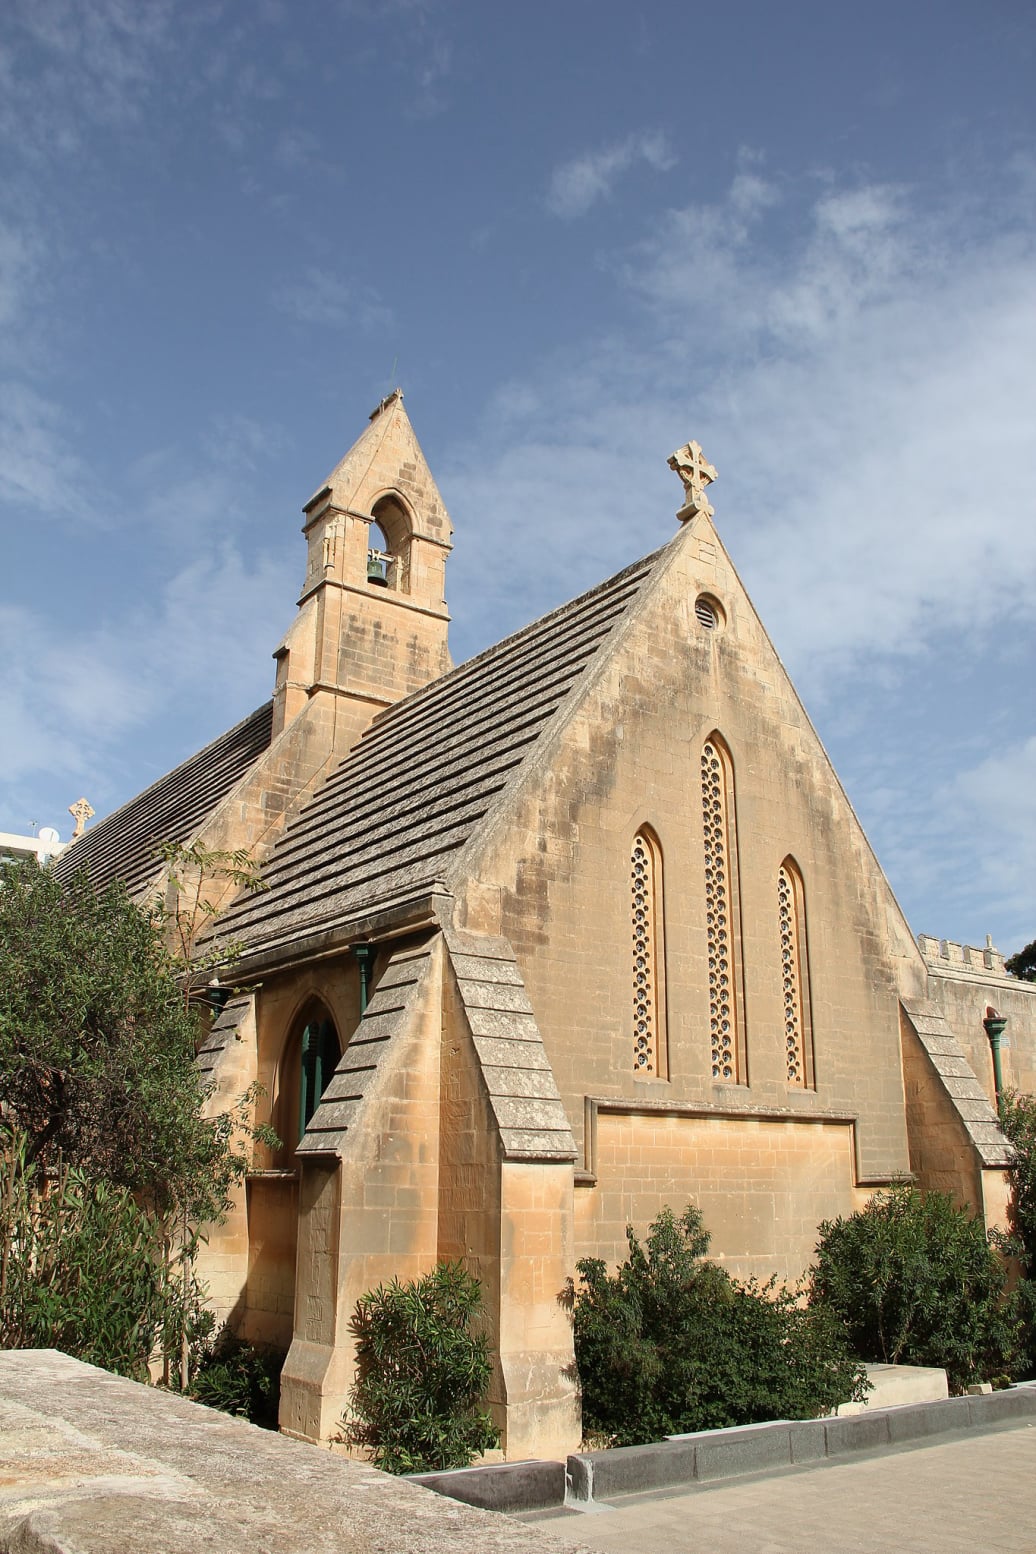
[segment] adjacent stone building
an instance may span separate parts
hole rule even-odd
[[[284,1145],[258,1162],[227,1225],[212,1235],[205,1273],[216,1302],[246,1336],[290,1345],[282,1392],[282,1427],[311,1440],[333,1433],[352,1378],[350,1315],[365,1289],[461,1256],[482,1280],[497,1363],[492,1400],[508,1457],[563,1454],[580,1439],[569,1319],[561,1297],[579,1256],[622,1258],[628,1221],[643,1230],[664,1204],[701,1206],[717,1254],[734,1272],[797,1277],[810,1261],[818,1221],[859,1207],[873,1189],[908,1173],[999,1220],[1005,1206],[1005,1146],[996,1123],[985,1018],[994,1009],[1009,1017],[1005,1082],[1036,1089],[1036,990],[1005,975],[1000,955],[913,937],[808,718],[715,530],[705,490],[715,473],[692,443],[669,460],[685,485],[677,533],[662,549],[455,669],[448,658],[444,577],[452,526],[396,391],[306,508],[307,572],[296,619],[278,650],[273,700],[76,842],[57,867],[87,864],[98,881],[120,876],[141,894],[163,888],[154,845],[169,840],[246,850],[261,862],[268,890],[225,902],[217,932],[240,945],[230,996],[199,1055],[219,1104],[260,1082],[259,1121],[271,1121]]]

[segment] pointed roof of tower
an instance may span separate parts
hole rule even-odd
[[[394,495],[403,499],[414,521],[415,531],[448,547],[453,530],[449,515],[403,404],[403,391],[398,387],[372,411],[369,425],[305,506],[308,515],[330,503],[333,507],[369,515],[381,499]]]

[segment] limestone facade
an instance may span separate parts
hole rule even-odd
[[[579,1257],[622,1258],[627,1223],[642,1233],[663,1205],[700,1205],[718,1257],[735,1273],[796,1279],[809,1264],[820,1220],[854,1211],[877,1188],[909,1174],[1002,1221],[1007,1153],[997,1127],[984,1019],[991,1008],[1008,1016],[1005,1082],[1036,1087],[1036,990],[1007,976],[998,956],[913,937],[809,719],[729,559],[703,491],[716,474],[693,442],[670,460],[686,486],[678,533],[661,550],[456,670],[448,664],[444,572],[452,528],[397,392],[306,508],[307,572],[296,619],[278,650],[272,718],[237,738],[211,805],[185,835],[252,850],[270,888],[231,903],[217,930],[245,947],[231,974],[239,989],[215,1022],[200,1058],[221,1102],[260,1081],[259,1121],[273,1122],[284,1147],[261,1155],[228,1224],[212,1234],[206,1273],[214,1298],[246,1336],[290,1345],[282,1392],[282,1428],[314,1441],[335,1433],[354,1366],[348,1322],[359,1296],[378,1282],[460,1256],[481,1278],[496,1361],[491,1399],[508,1457],[564,1455],[580,1438],[566,1287]],[[114,815],[74,846],[117,860],[129,822]],[[176,816],[177,773],[158,796]]]

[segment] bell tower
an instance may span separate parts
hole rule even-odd
[[[316,699],[333,712],[334,746],[339,752],[350,747],[377,712],[445,673],[451,666],[447,644],[448,613],[444,592],[445,561],[451,547],[452,524],[403,406],[399,388],[376,406],[367,429],[304,508],[308,563],[297,617],[275,655],[278,664],[274,698],[274,736]]]

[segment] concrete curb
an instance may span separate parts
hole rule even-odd
[[[581,1509],[622,1496],[810,1464],[859,1451],[880,1449],[954,1432],[979,1431],[1013,1420],[1036,1419],[1036,1382],[1026,1382],[1000,1392],[869,1410],[853,1415],[805,1421],[778,1421],[670,1437],[660,1443],[569,1455],[567,1462],[536,1460],[414,1476],[413,1482],[470,1505],[513,1514],[548,1509],[566,1504]]]
[[[659,1444],[576,1454],[568,1458],[569,1504],[583,1506],[613,1497],[794,1466],[860,1451],[878,1449],[947,1433],[979,1430],[1015,1419],[1036,1418],[1036,1382],[1026,1382],[997,1393],[949,1398],[934,1402],[904,1405],[842,1417],[803,1421],[782,1421],[671,1437]]]
[[[410,1476],[412,1482],[466,1504],[489,1510],[508,1512],[543,1510],[562,1505],[566,1494],[566,1465],[561,1460],[531,1460]]]

